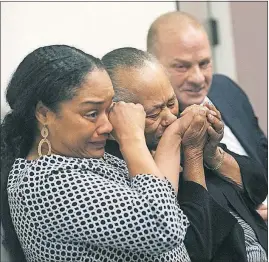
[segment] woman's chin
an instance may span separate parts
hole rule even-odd
[[[101,148],[97,150],[90,150],[92,151],[88,153],[87,158],[101,158],[103,157],[105,152],[105,148]]]

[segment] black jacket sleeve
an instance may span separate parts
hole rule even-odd
[[[242,102],[242,108],[245,113],[246,111],[246,116],[248,117],[252,124],[252,130],[255,131],[256,135],[255,134],[257,146],[257,153],[259,157],[260,162],[263,166],[263,168],[265,168],[267,174],[268,168],[268,140],[265,135],[263,131],[261,129],[259,125],[258,119],[256,115],[250,102],[248,97],[244,91],[239,85],[229,78],[228,77],[228,82],[229,80],[230,84],[236,86],[240,95]]]
[[[268,183],[265,169],[259,163],[252,159],[248,157],[239,155],[229,150],[228,150],[226,146],[222,144],[221,147],[234,158],[237,162],[239,166],[243,184],[243,194],[248,203],[250,207],[255,208],[264,201],[268,193],[267,189]]]
[[[188,218],[190,223],[190,225],[187,231],[184,242],[192,262],[224,261],[226,260],[218,260],[218,257],[222,259],[229,258],[231,255],[230,251],[227,255],[225,250],[230,248],[228,239],[230,239],[237,221],[233,216],[216,202],[214,200],[210,195],[207,190],[200,185],[196,183],[188,181],[181,181],[178,197],[181,208]],[[244,261],[244,251],[241,255],[241,260],[238,260],[238,258],[226,261],[232,261],[236,262],[240,261]],[[219,253],[219,255],[215,254]]]
[[[258,119],[256,116],[248,97],[242,88],[232,80],[226,76],[218,74],[213,75],[212,84],[208,96],[221,113],[226,124],[230,127],[232,131],[246,151],[251,158],[259,162],[266,170],[266,175],[268,170],[268,140],[259,126]]]

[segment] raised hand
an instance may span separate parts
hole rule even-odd
[[[201,106],[197,111],[195,108],[195,114],[190,125],[185,132],[182,139],[182,144],[185,149],[189,149],[194,150],[203,151],[205,144],[207,140],[207,131],[209,124],[207,121],[207,111]]]
[[[196,113],[195,110],[188,110],[190,111],[179,118],[175,120],[172,124],[167,127],[163,135],[168,135],[166,134],[173,135],[177,135],[180,140],[181,140],[185,132],[190,125]]]
[[[142,105],[140,104],[126,103],[121,101],[112,105],[109,115],[109,120],[113,127],[112,135],[117,141],[120,144],[125,141],[129,140],[133,140],[137,138],[144,138],[145,120],[146,114]]]
[[[207,136],[207,131],[209,124],[207,120],[207,113],[208,109],[202,106],[193,106],[192,108],[182,114],[182,118],[191,112],[194,114],[193,118],[189,126],[184,133],[182,139],[183,150],[184,156],[184,169],[183,176],[186,181],[192,181],[198,183],[206,189],[206,184],[205,179],[203,163],[203,152],[205,144],[207,140],[208,134]]]
[[[208,131],[208,140],[205,145],[204,152],[204,160],[206,163],[210,163],[215,156],[216,158],[218,153],[219,155],[219,151],[217,149],[218,145],[222,139],[224,134],[224,125],[221,119],[221,115],[219,111],[216,109],[214,105],[211,105],[207,103],[205,103],[205,107],[209,109],[209,113],[207,115],[207,119],[210,124],[207,131]],[[215,114],[214,115],[210,112],[215,112]]]
[[[165,131],[166,132],[172,132],[179,135],[180,137],[181,138],[182,138],[185,132],[190,125],[195,115],[199,114],[199,111],[202,110],[208,112],[206,111],[210,111],[208,109],[202,106],[196,105],[192,105],[188,107],[180,114],[180,118],[179,118],[170,125]],[[215,114],[214,111],[213,114]]]

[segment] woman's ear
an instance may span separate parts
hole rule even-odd
[[[50,122],[51,114],[51,110],[40,101],[39,101],[36,106],[35,115],[37,119],[42,125],[46,125]]]

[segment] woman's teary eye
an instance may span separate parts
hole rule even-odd
[[[93,111],[89,112],[86,114],[85,115],[86,118],[90,118],[93,119],[97,117],[98,113],[97,111]]]

